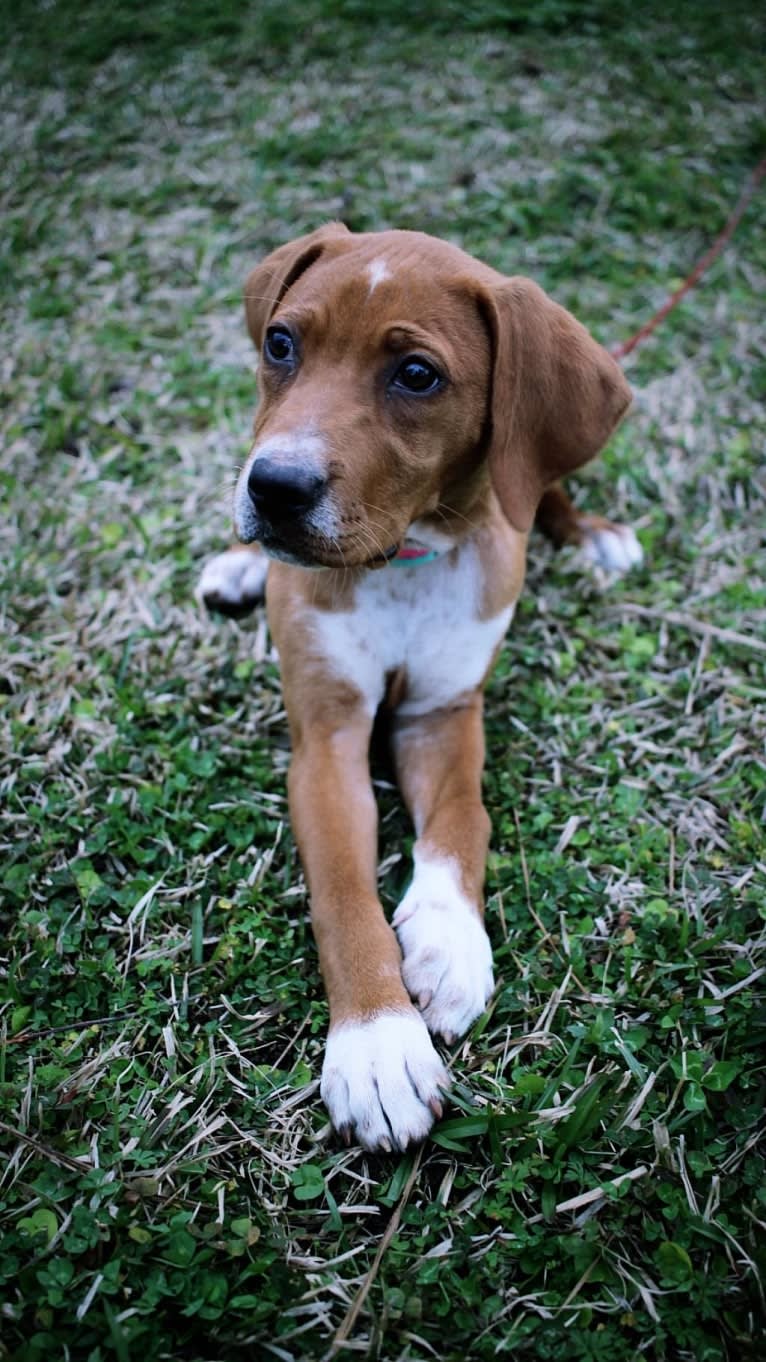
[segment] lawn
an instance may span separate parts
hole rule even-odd
[[[547,1362],[705,1362],[763,1356],[766,1195],[763,1160],[766,900],[766,420],[764,189],[703,283],[625,365],[637,402],[604,456],[574,483],[579,503],[637,526],[646,566],[615,582],[533,538],[527,590],[488,691],[486,800],[494,823],[486,904],[499,984],[490,1009],[448,1057],[456,1081],[453,1102],[422,1150],[373,1158],[334,1140],[317,1090],[327,1015],[285,801],[288,740],[275,657],[261,613],[239,624],[206,617],[192,595],[203,559],[229,541],[232,478],[246,448],[256,385],[240,300],[246,270],[277,243],[337,216],[354,228],[413,227],[447,237],[507,272],[530,274],[610,345],[641,325],[708,247],[765,149],[763,25],[753,4],[548,0],[373,4],[371,0],[190,0],[186,5],[29,0],[4,12],[0,287],[5,320],[1,388],[0,889],[4,930],[0,1003],[0,1358],[23,1362],[377,1358],[390,1362],[526,1357]],[[412,833],[384,769],[380,771],[382,897],[392,909],[407,883]]]

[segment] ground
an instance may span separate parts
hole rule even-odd
[[[247,268],[280,241],[336,216],[355,228],[414,227],[447,236],[504,271],[530,274],[610,345],[645,321],[718,233],[765,146],[760,25],[754,6],[652,1],[632,13],[622,0],[471,5],[328,0],[109,7],[58,0],[18,7],[3,53],[2,454],[1,876],[4,928],[0,1086],[1,1358],[296,1359],[354,1355],[386,1359],[742,1359],[762,1350],[764,1240],[763,1111],[766,659],[763,191],[703,283],[626,364],[636,406],[605,454],[574,484],[580,504],[637,526],[646,566],[612,582],[534,539],[527,590],[488,693],[487,803],[494,823],[486,907],[499,984],[489,1011],[447,1058],[457,1080],[453,1104],[422,1151],[373,1159],[332,1139],[317,1090],[326,1012],[284,797],[288,747],[276,664],[262,616],[237,624],[205,617],[192,593],[204,557],[228,542],[230,485],[246,448],[255,388],[239,293]],[[407,885],[411,832],[395,793],[381,774],[381,895],[391,909]]]

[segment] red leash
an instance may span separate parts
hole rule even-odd
[[[617,359],[623,358],[632,352],[659,324],[677,305],[683,296],[694,286],[720,253],[733,234],[749,202],[766,172],[766,157],[764,157],[751,174],[735,208],[722,231],[682,284],[665,302],[652,318],[626,341],[610,348],[610,353]]]

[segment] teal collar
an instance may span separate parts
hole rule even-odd
[[[440,556],[440,550],[430,549],[413,541],[405,541],[398,553],[390,561],[391,565],[400,567],[415,565],[419,566],[433,561]]]

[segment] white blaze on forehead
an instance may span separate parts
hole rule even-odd
[[[375,258],[367,268],[366,272],[370,282],[369,293],[371,294],[378,284],[392,277],[389,269],[384,260]]]

